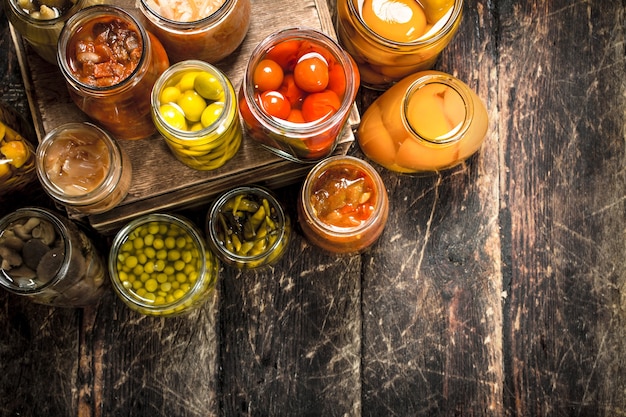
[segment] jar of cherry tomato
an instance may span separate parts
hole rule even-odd
[[[49,1],[27,0],[4,0],[4,9],[7,13],[8,18],[15,29],[40,57],[46,61],[55,65],[57,64],[57,44],[60,33],[67,19],[80,9],[103,2],[99,0],[63,0]]]
[[[423,71],[407,77],[396,84],[376,99],[363,115],[357,134],[358,143],[367,157],[388,169],[404,173],[432,172],[453,167],[477,152],[484,140],[488,127],[488,115],[484,104],[473,90],[466,84],[452,75],[437,71]]]
[[[248,30],[250,22],[250,0],[214,0],[206,1],[190,0],[189,2],[169,1],[139,0],[138,7],[142,14],[147,29],[158,37],[164,46],[172,63],[193,59],[214,63],[219,61],[231,54],[242,42]]]
[[[82,214],[94,214],[106,212],[121,202],[127,194],[131,184],[132,168],[130,160],[126,153],[109,134],[91,123],[68,123],[59,126],[48,133],[37,148],[37,174],[44,189],[49,196],[69,209]]]
[[[461,22],[462,14],[463,0],[397,0],[393,5],[398,18],[391,18],[386,14],[391,11],[389,7],[378,7],[376,1],[366,0],[337,0],[338,21],[337,30],[340,43],[353,57],[357,63],[361,74],[362,85],[375,90],[385,90],[401,79],[415,72],[431,69],[442,51],[453,38]]]
[[[388,196],[383,182],[377,171],[367,162],[351,156],[333,156],[320,162],[309,172],[302,186],[298,201],[298,213],[299,223],[304,234],[311,243],[330,252],[341,254],[351,254],[360,252],[371,246],[382,234],[388,217],[389,207]]]
[[[168,146],[176,158],[187,166],[199,170],[211,170],[219,168],[234,156],[240,147],[243,135],[237,108],[237,98],[231,82],[219,69],[203,61],[187,60],[173,65],[164,72],[155,85],[152,91],[152,113],[154,122],[158,130],[164,137]]]
[[[58,45],[58,61],[70,95],[75,104],[92,119],[116,137],[122,139],[142,139],[154,134],[156,130],[151,118],[151,108],[150,97],[152,88],[158,77],[170,66],[167,54],[158,39],[144,29],[137,19],[120,7],[105,5],[96,5],[79,11],[69,19],[61,33]]]
[[[285,158],[299,162],[314,162],[328,156],[333,152],[351,111],[359,85],[359,72],[351,57],[330,37],[313,29],[289,28],[275,33],[259,43],[251,55],[239,93],[239,108],[245,129],[250,136],[271,151]]]

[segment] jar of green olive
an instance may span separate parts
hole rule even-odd
[[[157,316],[170,316],[182,314],[200,306],[213,293],[219,271],[219,262],[213,254],[207,250],[200,233],[192,222],[181,216],[157,213],[143,216],[130,222],[115,235],[109,255],[108,264],[109,274],[115,291],[127,306],[142,314]]]
[[[227,264],[235,267],[244,269],[261,267],[274,263],[283,255],[290,239],[291,225],[289,217],[275,196],[267,189],[256,186],[242,186],[230,190],[220,195],[212,204],[207,215],[206,228],[207,237],[210,245],[219,258]]]
[[[221,167],[237,153],[242,141],[242,129],[239,118],[235,93],[231,82],[219,69],[203,61],[187,60],[173,65],[164,72],[156,82],[151,94],[152,118],[157,129],[163,136],[168,146],[176,158],[185,165],[198,170],[211,170]]]

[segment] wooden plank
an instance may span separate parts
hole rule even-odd
[[[453,41],[444,51],[435,68],[455,75],[473,88],[487,105],[490,121],[489,130],[481,151],[461,167],[437,175],[421,176],[400,175],[384,170],[382,175],[392,199],[389,222],[378,244],[363,257],[362,309],[363,313],[362,394],[362,416],[376,416],[503,415],[502,297],[499,226],[497,222],[499,207],[499,176],[496,47],[494,40],[497,26],[487,2],[466,2],[462,23]]]
[[[549,2],[500,1],[499,14],[501,23],[499,100],[502,138],[504,205],[503,232],[512,236],[505,257],[510,269],[510,291],[506,313],[510,326],[505,334],[510,355],[507,359],[508,381],[506,403],[511,415],[574,415],[617,416],[626,414],[626,296],[626,246],[624,242],[626,226],[625,112],[624,83],[626,76],[625,32],[626,5],[619,1],[574,3],[561,0]]]
[[[221,168],[210,171],[198,171],[185,166],[174,158],[160,134],[138,141],[119,141],[132,160],[133,178],[129,195],[115,208],[106,213],[86,217],[88,222],[99,232],[111,233],[118,229],[131,218],[150,212],[192,207],[205,203],[220,192],[240,183],[264,182],[271,187],[297,182],[306,174],[310,164],[300,164],[287,161],[261,148],[246,135],[239,153]],[[331,19],[326,2],[311,0],[297,3],[297,8],[290,0],[253,1],[253,14],[249,31],[241,46],[231,55],[215,65],[225,73],[237,90],[241,83],[250,54],[259,42],[279,28],[302,26],[322,30],[331,36],[335,37]],[[76,121],[86,121],[87,117],[71,102],[62,77],[58,68],[43,61],[28,48],[14,31],[13,36],[20,59],[21,68],[39,140],[52,129],[64,123]],[[345,154],[354,140],[351,128],[359,123],[359,116],[355,105],[347,125],[340,138],[335,154]],[[136,15],[140,15],[132,0],[113,0],[109,3],[122,6]],[[81,214],[70,211],[71,218],[80,218]]]

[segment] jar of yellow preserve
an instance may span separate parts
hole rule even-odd
[[[441,52],[450,42],[458,29],[462,15],[463,0],[365,0],[337,0],[338,19],[337,32],[341,45],[350,53],[358,65],[363,86],[378,90],[384,90],[409,74],[432,68]]]
[[[404,78],[380,96],[365,112],[357,132],[357,138],[359,145],[367,157],[390,170],[406,173],[436,171],[450,168],[462,162],[477,151],[483,142],[488,128],[488,115],[484,104],[474,91],[466,84],[452,75],[437,71],[424,71]]]

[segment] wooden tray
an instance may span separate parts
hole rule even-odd
[[[234,186],[246,183],[261,184],[271,188],[281,187],[301,180],[312,166],[288,161],[275,155],[261,147],[248,137],[244,137],[242,145],[236,156],[219,169],[211,171],[198,171],[187,167],[174,158],[159,133],[152,137],[137,141],[118,141],[130,156],[133,167],[133,178],[129,194],[121,204],[106,213],[88,216],[86,220],[98,231],[104,234],[112,234],[131,219],[152,212],[191,208],[207,204],[218,194]],[[326,0],[307,0],[303,1],[283,0],[254,0],[252,4],[252,13],[249,31],[241,46],[230,57],[215,65],[226,74],[237,90],[241,82],[250,54],[259,42],[278,29],[296,26],[318,29],[337,39]],[[68,122],[88,120],[86,115],[79,110],[69,98],[62,75],[57,67],[45,62],[34,53],[15,31],[11,28],[12,37],[15,44],[36,131],[39,142],[51,129]],[[335,153],[345,154],[354,140],[353,131],[361,120],[355,105]],[[107,2],[123,7],[139,17],[140,13],[132,0],[115,0]],[[78,214],[68,211],[70,218],[81,218]]]

